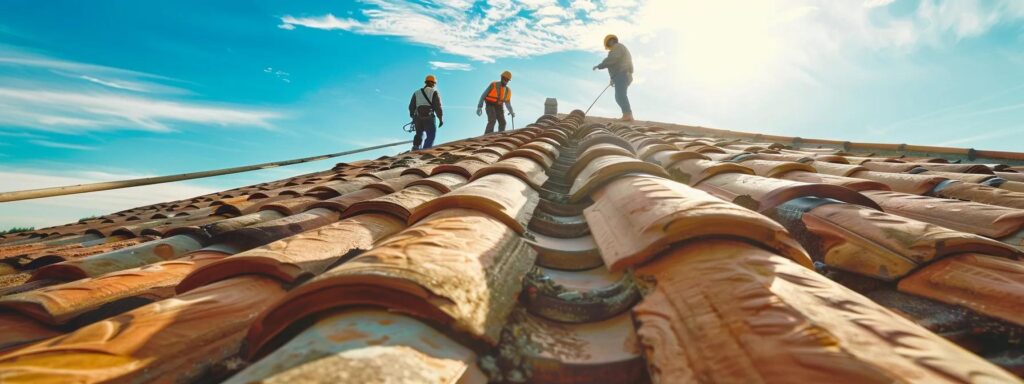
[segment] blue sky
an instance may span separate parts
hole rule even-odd
[[[637,70],[631,93],[637,118],[768,133],[859,141],[892,142],[1024,151],[1024,1],[842,1],[526,0],[452,1],[101,1],[7,1],[0,2],[0,191],[194,171],[327,153],[410,138],[403,130],[409,96],[428,72],[437,75],[448,118],[437,139],[441,142],[482,134],[484,121],[472,112],[483,87],[505,69],[513,71],[514,102],[520,127],[540,115],[544,97],[558,97],[563,110],[585,107],[607,82],[607,74],[590,70],[603,56],[601,37],[615,32],[633,53]],[[0,226],[59,224],[87,216],[330,168],[336,160],[194,181],[0,205]],[[611,97],[604,97],[591,114],[613,116],[618,112]],[[353,157],[376,157],[396,150],[382,150]]]

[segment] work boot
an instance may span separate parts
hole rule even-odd
[[[620,120],[625,122],[629,122],[634,121],[634,119],[632,113],[624,113],[621,119]]]
[[[416,151],[420,149],[420,147],[415,145],[413,146],[411,151]]]

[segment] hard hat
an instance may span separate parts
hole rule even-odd
[[[511,80],[512,76],[511,72],[506,70],[507,71],[502,72],[501,77],[502,78],[506,79]]]
[[[434,75],[427,75],[425,79],[425,82],[432,82],[436,83],[436,79]]]
[[[618,40],[617,36],[613,34],[608,34],[604,39],[604,46],[606,50],[610,50],[611,46],[610,48],[609,42],[613,39],[617,41]]]

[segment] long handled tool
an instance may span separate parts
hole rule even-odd
[[[590,110],[603,95],[607,90],[607,89],[611,87],[611,83],[609,83],[609,84],[597,97],[591,105],[587,109],[584,113],[585,115],[589,113]]]

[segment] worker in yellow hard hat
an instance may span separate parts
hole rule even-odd
[[[434,119],[435,115],[440,123],[439,127],[444,125],[440,94],[435,88],[436,84],[436,78],[432,75],[427,75],[424,81],[425,86],[415,91],[412,96],[409,106],[409,112],[414,124],[415,129],[415,133],[412,150],[417,150],[421,148],[421,140],[423,149],[431,148],[433,144],[436,132],[435,121]],[[425,141],[423,135],[426,134]]]
[[[476,112],[478,116],[482,116],[485,103],[487,114],[488,122],[485,130],[485,134],[493,133],[495,122],[498,122],[498,131],[501,132],[505,130],[506,126],[506,121],[504,117],[504,107],[507,107],[509,113],[514,119],[515,115],[510,102],[511,96],[511,91],[507,85],[513,75],[508,71],[504,71],[500,77],[500,81],[490,83],[483,93],[478,103],[478,107]]]
[[[594,70],[603,69],[608,69],[611,80],[611,85],[616,88],[615,93],[615,98],[622,111],[622,121],[633,121],[633,116],[631,106],[627,94],[628,88],[632,81],[633,69],[633,65],[630,52],[624,45],[620,43],[616,35],[609,34],[605,37],[604,42],[605,49],[609,51],[607,57],[599,64],[593,67]]]

